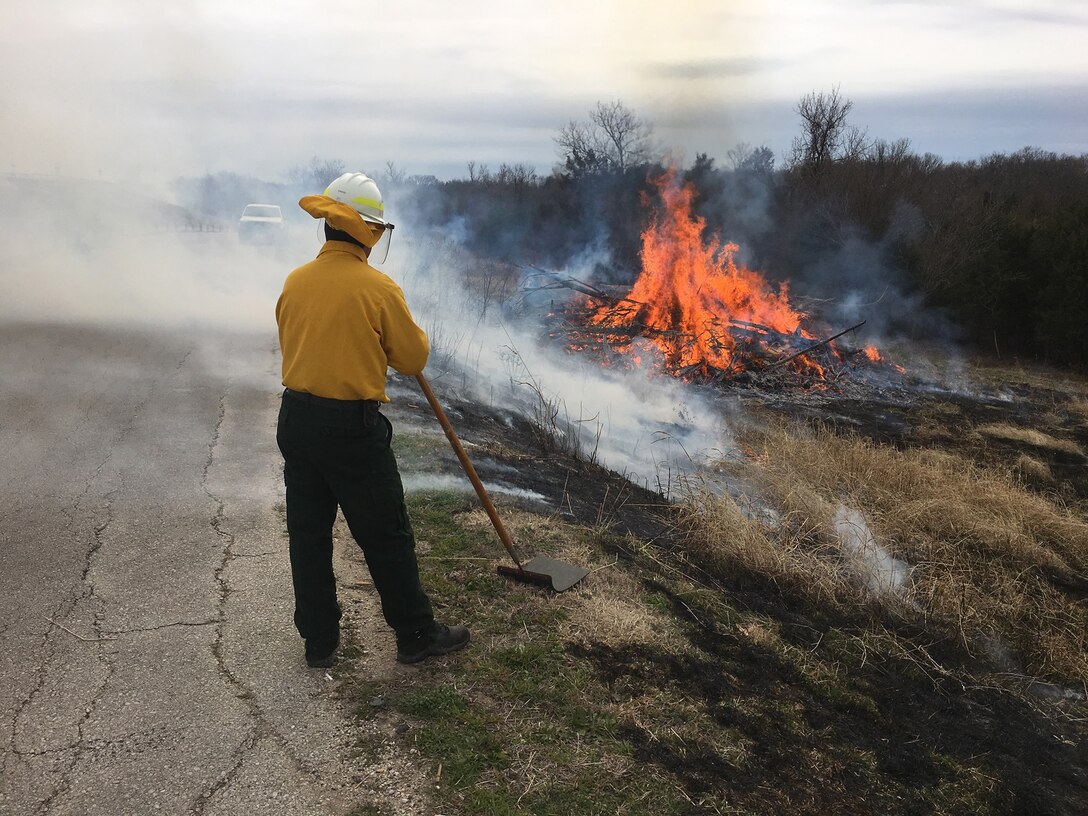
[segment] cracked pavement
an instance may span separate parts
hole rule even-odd
[[[157,333],[41,325],[0,325],[0,444],[7,465],[0,474],[0,536],[5,568],[0,572],[0,678],[3,712],[0,812],[6,816],[77,814],[343,814],[365,802],[394,800],[394,813],[422,813],[422,803],[383,780],[393,775],[402,786],[420,773],[392,742],[381,758],[391,775],[369,772],[358,749],[362,728],[337,699],[331,674],[306,668],[293,626],[287,543],[283,527],[281,463],[273,435],[279,396],[274,336]],[[373,623],[378,613],[360,559],[338,541],[340,585],[365,589],[341,600],[349,614]]]

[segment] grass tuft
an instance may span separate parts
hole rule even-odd
[[[981,426],[976,430],[983,435],[1007,441],[1024,443],[1040,449],[1079,456],[1084,456],[1084,450],[1074,441],[1055,437],[1033,428],[1024,428],[1001,423]]]

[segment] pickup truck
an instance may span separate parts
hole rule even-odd
[[[285,227],[281,210],[278,205],[253,203],[245,207],[238,224],[239,242],[252,244],[265,243],[275,243],[282,239]]]

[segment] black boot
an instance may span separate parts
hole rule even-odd
[[[333,635],[306,639],[306,661],[308,666],[312,668],[329,668],[335,663],[335,653],[339,643],[339,631]]]
[[[431,656],[444,655],[462,648],[471,640],[467,627],[457,625],[452,626],[436,623],[427,629],[404,636],[397,635],[397,661],[403,663],[417,663]]]

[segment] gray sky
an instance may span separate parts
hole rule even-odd
[[[467,160],[490,164],[525,162],[546,174],[557,160],[552,136],[570,118],[582,118],[596,100],[621,99],[656,125],[655,138],[664,150],[690,161],[700,151],[720,159],[740,141],[771,146],[780,157],[798,128],[793,106],[804,93],[836,87],[856,104],[851,120],[877,138],[910,138],[915,149],[958,160],[1032,145],[1061,152],[1088,153],[1088,2],[1049,0],[746,0],[726,1],[560,0],[526,3],[509,0],[400,0],[388,3],[176,0],[168,5],[130,0],[0,0],[4,23],[0,36],[0,146],[4,172],[46,172],[149,182],[225,169],[274,179],[315,154],[375,172],[390,160],[409,172],[463,177]]]

